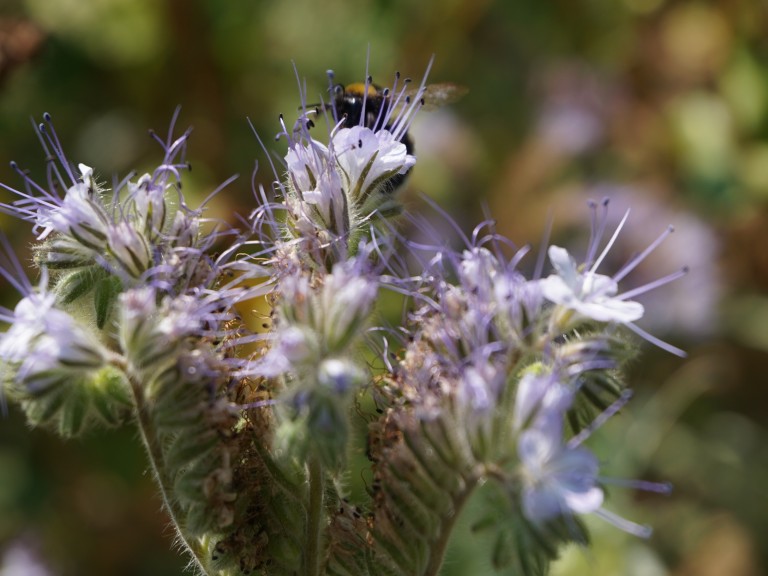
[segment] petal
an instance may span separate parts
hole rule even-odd
[[[530,521],[537,522],[544,521],[558,516],[562,514],[565,508],[565,504],[561,496],[557,490],[548,486],[535,487],[537,488],[529,487],[524,488],[522,494],[522,505],[524,514]]]
[[[554,303],[568,306],[572,302],[577,299],[573,286],[567,284],[563,278],[557,275],[552,275],[541,280],[539,286],[544,297]]]
[[[566,284],[572,287],[579,285],[581,281],[576,262],[570,255],[566,249],[552,245],[548,250],[548,255],[551,262],[557,273],[563,280]]]
[[[602,322],[609,322],[626,323],[635,321],[641,318],[644,313],[644,308],[642,304],[632,301],[624,301],[617,299],[606,298],[598,301],[590,302],[586,302],[574,301],[573,308],[581,314],[592,319]]]
[[[588,490],[576,492],[563,491],[562,496],[568,509],[581,514],[593,512],[601,507],[604,500],[604,494],[601,488],[595,486]]]
[[[521,434],[518,443],[519,459],[531,475],[540,477],[543,473],[543,469],[556,455],[559,448],[559,438],[549,430],[539,429],[528,429]]]

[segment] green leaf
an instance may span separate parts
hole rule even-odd
[[[96,313],[96,322],[99,329],[103,329],[110,314],[115,301],[122,289],[122,285],[118,277],[110,276],[100,280],[95,286],[94,301],[94,305]]]
[[[104,279],[108,273],[101,266],[90,266],[84,269],[73,271],[63,275],[56,283],[56,291],[62,303],[68,304],[87,294],[93,290],[96,284]]]
[[[212,430],[203,430],[197,434],[187,433],[178,435],[169,447],[166,453],[165,465],[168,471],[175,471],[189,465],[196,460],[212,450],[216,446],[218,439],[217,433]]]
[[[60,435],[66,438],[78,435],[83,429],[89,410],[89,400],[86,393],[84,383],[81,378],[79,381],[70,383],[67,387],[66,398],[61,407],[58,417],[58,430]]]

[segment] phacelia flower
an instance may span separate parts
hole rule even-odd
[[[520,379],[517,386],[512,422],[515,429],[532,428],[543,428],[561,420],[563,414],[572,404],[575,391],[572,387],[561,382],[559,375],[555,372],[547,372],[539,373],[529,370]]]
[[[552,245],[548,250],[549,257],[557,273],[546,278],[541,281],[542,294],[549,300],[575,311],[585,317],[602,322],[628,323],[640,319],[643,314],[643,306],[639,303],[617,298],[618,284],[611,277],[595,273],[594,270],[580,271],[578,265],[565,249]]]
[[[347,193],[352,202],[362,206],[376,187],[398,174],[406,174],[414,165],[416,160],[414,156],[408,153],[405,144],[395,138],[392,133],[384,129],[375,132],[369,128],[361,126],[339,129],[333,136],[333,145],[339,170],[346,185]]]
[[[10,324],[8,331],[0,335],[0,359],[9,366],[16,382],[23,385],[29,393],[41,393],[51,385],[63,382],[72,375],[102,367],[107,361],[108,353],[95,337],[72,317],[55,305],[55,296],[50,293],[30,293],[20,300],[12,314],[3,314],[2,319]]]
[[[597,484],[599,466],[596,457],[587,449],[578,447],[572,448],[562,442],[560,431],[555,428],[530,428],[521,433],[518,444],[523,480],[522,503],[524,513],[528,519],[536,523],[553,519],[560,516],[576,513],[581,514],[592,513],[601,507],[604,497],[603,491]]]
[[[565,248],[551,246],[547,252],[556,273],[540,281],[542,295],[563,309],[575,313],[575,318],[565,314],[556,314],[554,319],[558,329],[563,330],[584,319],[623,325],[650,342],[678,356],[686,356],[683,351],[652,336],[637,326],[635,322],[643,316],[644,306],[638,302],[632,301],[633,297],[655,289],[679,278],[688,272],[687,266],[646,285],[618,294],[618,283],[640,264],[674,229],[670,226],[642,252],[631,259],[613,276],[598,274],[597,270],[614,244],[629,215],[627,211],[604,248],[598,255],[598,248],[606,228],[608,200],[602,202],[604,212],[601,218],[597,216],[597,204],[591,203],[593,213],[591,238],[585,263],[578,265]]]

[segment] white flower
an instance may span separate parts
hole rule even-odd
[[[372,191],[371,187],[398,174],[405,174],[415,163],[415,157],[407,153],[406,146],[386,130],[374,131],[361,125],[350,128],[343,128],[334,133],[333,142],[337,163],[348,186],[348,194],[355,203],[360,198],[364,198]]]
[[[571,309],[584,316],[600,322],[610,322],[627,323],[636,321],[642,317],[644,310],[642,304],[632,301],[626,301],[617,296],[618,284],[610,277],[595,273],[594,270],[579,271],[577,264],[565,249],[552,245],[548,250],[549,257],[557,273],[541,280],[541,289],[544,297],[553,302]]]
[[[285,157],[286,165],[293,184],[299,192],[306,192],[314,189],[321,174],[325,171],[328,161],[329,153],[327,148],[318,141],[311,140],[309,144],[297,143],[290,147]]]
[[[13,313],[12,323],[8,331],[0,336],[0,359],[6,362],[20,362],[27,356],[35,341],[45,329],[45,320],[53,309],[56,297],[51,293],[36,293],[32,292],[17,304]]]
[[[66,236],[71,236],[79,243],[93,250],[103,250],[109,219],[102,205],[94,196],[89,186],[84,183],[77,183],[68,189],[64,198],[59,206],[51,207],[41,205],[38,212],[37,225],[45,228],[38,238],[42,239],[48,236],[54,230]]]
[[[10,328],[5,334],[0,335],[0,360],[16,367],[15,380],[25,384],[31,391],[40,392],[49,385],[59,381],[80,369],[94,369],[102,366],[106,358],[106,352],[97,340],[67,313],[54,307],[55,297],[49,293],[31,293],[19,302],[14,311]]]
[[[150,249],[146,238],[128,222],[122,221],[109,227],[107,231],[110,251],[125,271],[136,278],[140,277],[149,267],[151,263]]]

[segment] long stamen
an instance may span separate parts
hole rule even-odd
[[[618,300],[626,300],[647,292],[651,291],[676,280],[684,276],[689,272],[689,268],[686,266],[679,270],[656,280],[634,289],[627,291],[616,297]]]
[[[397,111],[397,115],[394,124],[398,124],[402,111],[399,109],[401,101],[409,99],[406,95],[409,86],[412,81],[409,77],[408,78],[403,79],[403,85],[397,93],[393,88],[392,94],[397,94],[394,100],[389,107],[382,122],[383,125],[388,125],[392,124],[392,117]],[[399,77],[399,72],[395,74],[398,79]]]
[[[621,530],[628,533],[641,538],[646,539],[650,537],[653,531],[651,527],[633,522],[623,518],[602,508],[593,512],[596,516],[600,517]]]
[[[572,449],[578,446],[586,440],[596,430],[604,424],[624,407],[631,398],[633,394],[631,390],[625,390],[616,401],[615,401],[594,419],[590,424],[569,440],[568,447]]]
[[[57,158],[69,177],[71,182],[74,183],[77,181],[71,170],[68,162],[64,154],[63,149],[52,122],[52,118],[50,114],[46,112],[43,115],[44,124],[40,124],[39,129],[41,133],[45,135],[49,141]]]
[[[617,227],[608,243],[590,270],[591,273],[595,273],[595,272],[605,258],[615,242],[619,234],[626,222],[630,213],[629,208],[620,222]]]
[[[642,252],[633,258],[614,276],[614,280],[618,282],[629,274],[633,270],[651,253],[671,234],[675,231],[673,226],[670,226],[660,235]]]
[[[598,217],[597,210],[598,206],[596,202],[590,201],[589,205],[590,211],[590,236],[588,252],[585,261],[585,267],[589,268],[591,265],[606,229],[608,221],[607,215],[608,213],[608,206],[610,202],[610,198],[604,198],[600,204],[602,208],[602,215]]]
[[[682,358],[687,357],[687,353],[683,350],[672,345],[658,338],[651,335],[651,334],[640,328],[632,322],[624,324],[630,329],[644,339],[662,349]]]
[[[600,477],[600,482],[603,484],[615,485],[624,488],[635,489],[649,492],[653,492],[665,495],[671,494],[673,490],[673,485],[669,482],[654,482],[632,479],[608,478]]]

